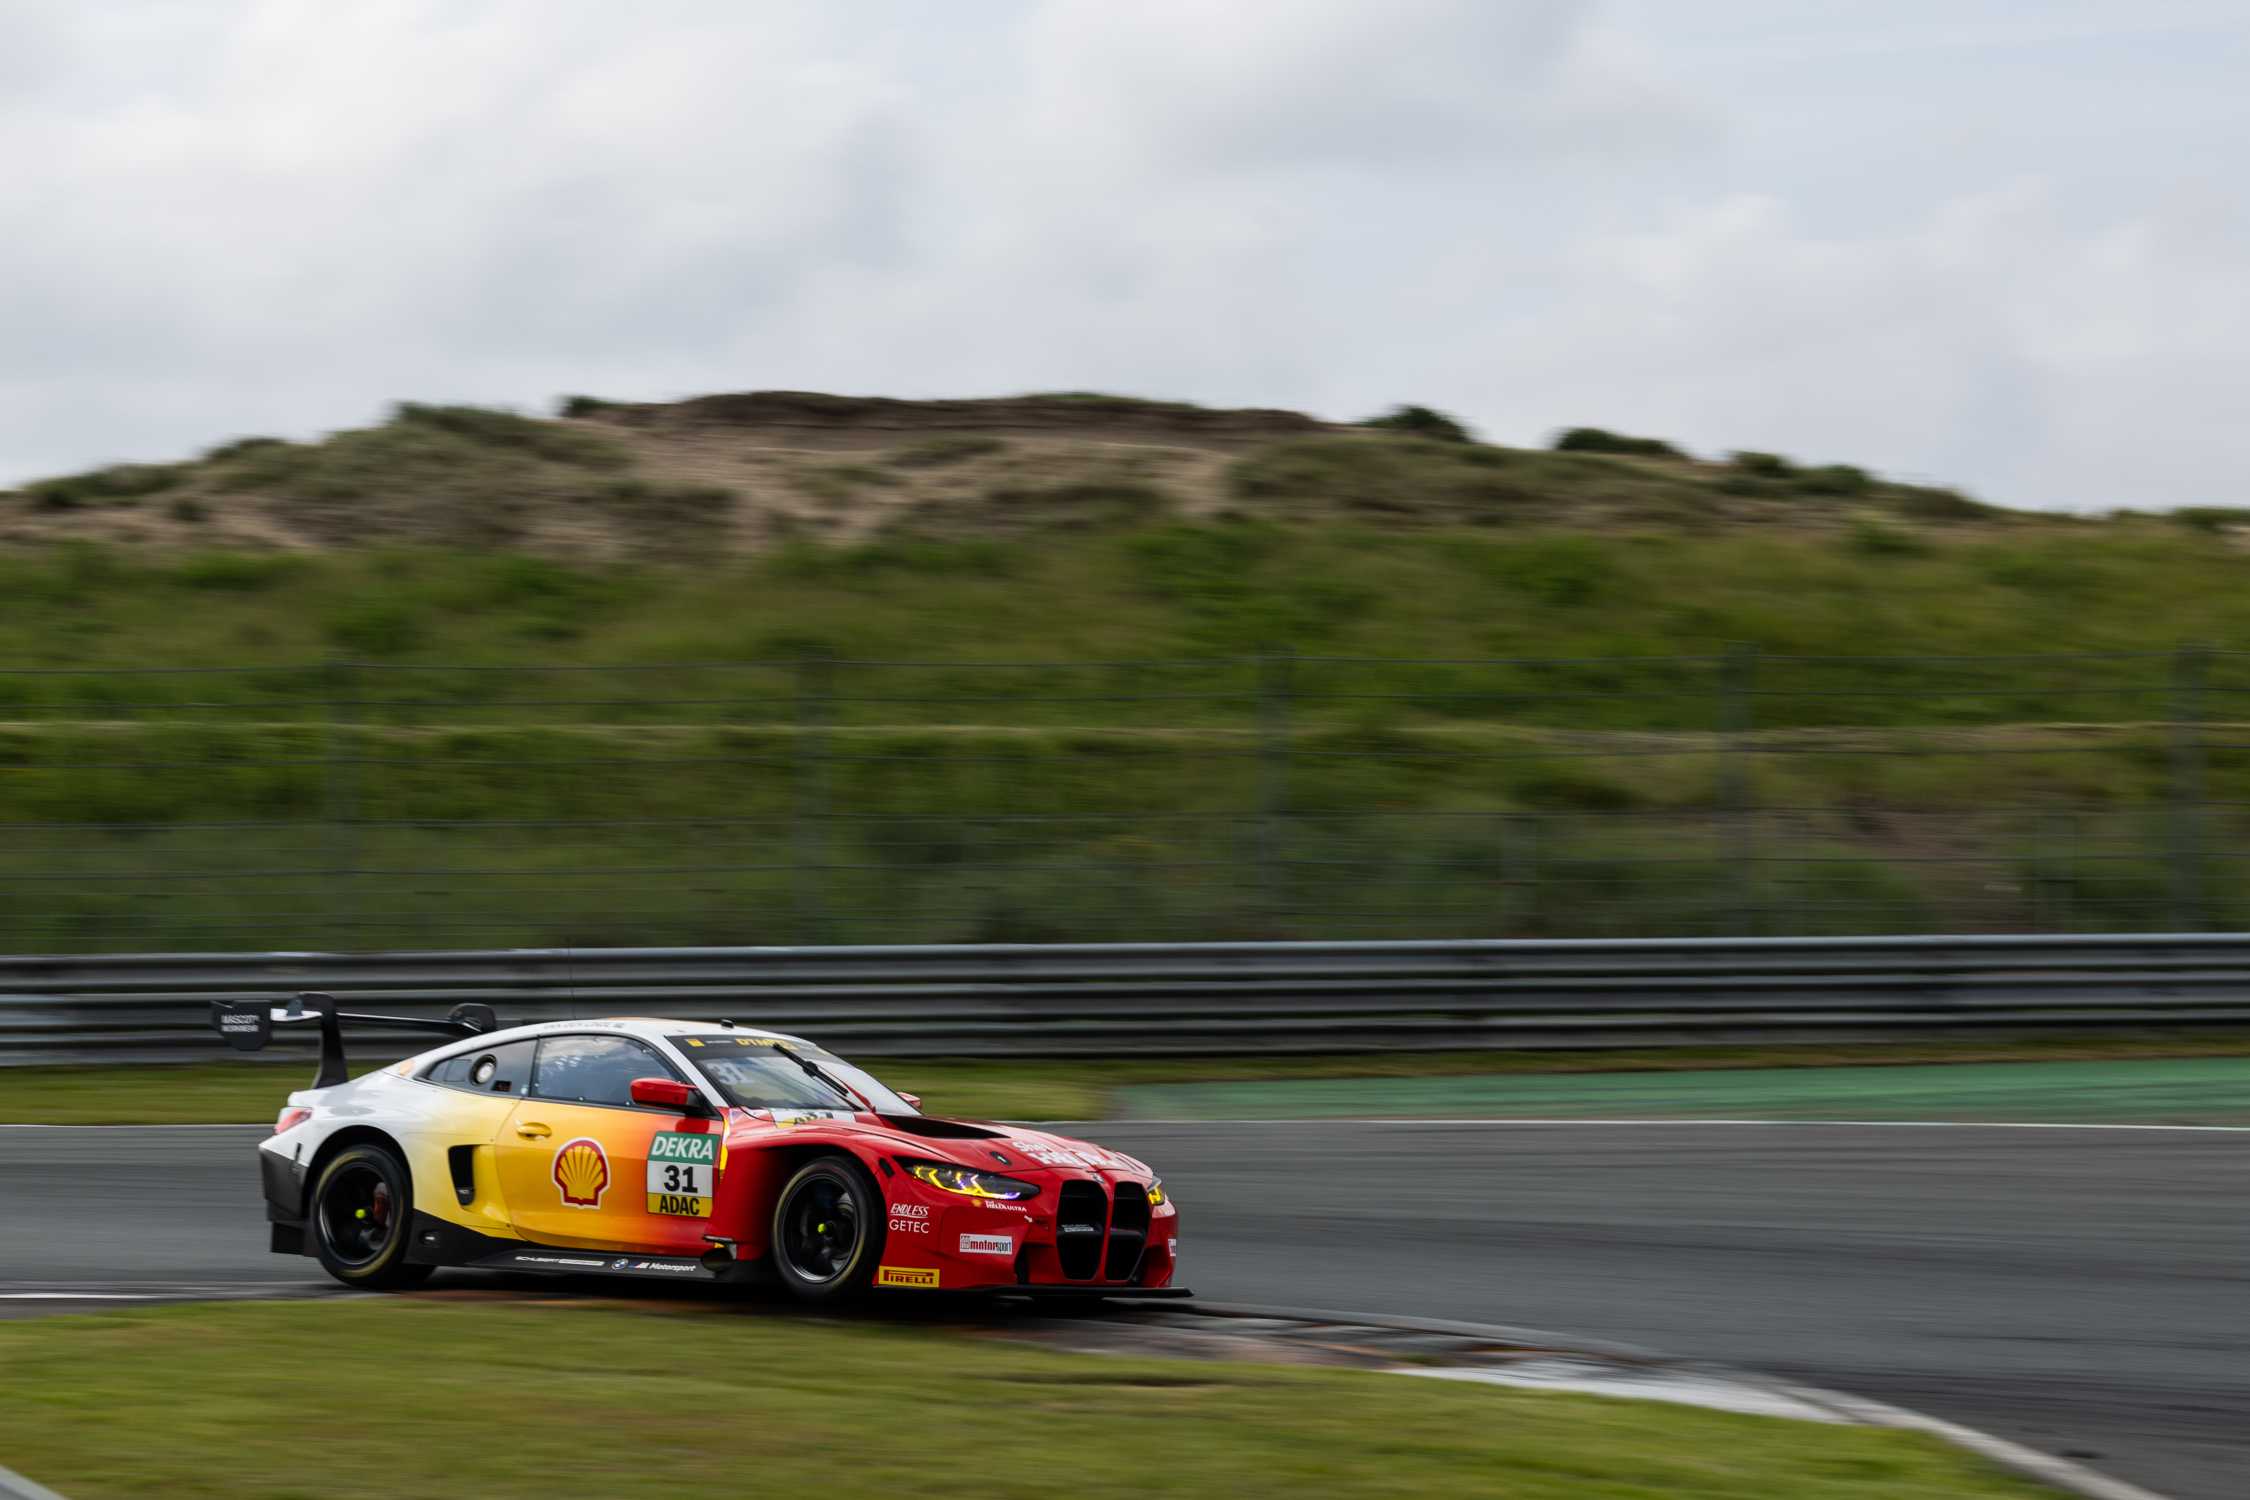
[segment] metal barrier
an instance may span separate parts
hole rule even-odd
[[[2140,934],[2099,936],[1437,941],[1244,944],[615,949],[0,957],[0,1064],[187,1061],[220,1057],[208,1004],[323,989],[388,1012],[435,1016],[466,1000],[492,1004],[505,1023],[636,1014],[720,1019],[810,1035],[848,1054],[1076,1056],[1646,1046],[2223,1027],[2250,1024],[2250,934]],[[369,1035],[361,1055],[420,1049],[425,1034]]]

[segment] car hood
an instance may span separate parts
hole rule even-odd
[[[1147,1176],[1149,1169],[1139,1160],[1096,1144],[1026,1126],[928,1116],[843,1116],[839,1113],[826,1119],[828,1128],[883,1140],[884,1148],[901,1155],[1020,1175],[1048,1170],[1095,1170]]]

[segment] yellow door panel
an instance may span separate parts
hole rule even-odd
[[[497,1149],[502,1190],[518,1234],[535,1242],[567,1247],[701,1255],[716,1191],[721,1122],[641,1109],[578,1104],[535,1098],[520,1101],[500,1133]]]

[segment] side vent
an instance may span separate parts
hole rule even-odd
[[[474,1145],[456,1145],[448,1148],[448,1164],[457,1202],[464,1207],[475,1199],[475,1154],[478,1148]]]

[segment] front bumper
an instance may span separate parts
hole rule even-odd
[[[888,1220],[883,1255],[873,1279],[877,1289],[1055,1293],[1069,1295],[1170,1295],[1178,1254],[1178,1213],[1172,1203],[1149,1204],[1146,1180],[1101,1172],[1041,1174],[1041,1196],[1026,1203],[1002,1203],[965,1198],[897,1179],[886,1185]]]

